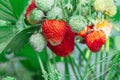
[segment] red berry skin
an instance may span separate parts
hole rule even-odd
[[[93,29],[93,25],[87,25],[89,26],[85,27],[85,29],[79,32],[77,35],[83,38],[85,38],[89,32]]]
[[[61,44],[56,46],[52,46],[49,42],[48,45],[48,47],[58,56],[66,57],[67,56],[73,52],[74,48],[74,43],[75,33],[73,32],[72,31],[70,27],[68,26],[66,30],[65,36]]]
[[[61,20],[45,20],[42,25],[42,30],[45,37],[51,45],[55,46],[60,44],[62,41],[65,35],[66,29],[66,22]]]
[[[32,1],[28,7],[25,14],[26,20],[30,14],[32,10],[36,8],[35,1],[36,0],[32,0]]]
[[[93,31],[88,34],[85,39],[86,41],[86,43],[89,49],[93,52],[97,52],[101,49],[102,45],[106,42],[106,34],[101,30],[97,31]]]

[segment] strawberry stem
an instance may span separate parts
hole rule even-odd
[[[110,42],[109,37],[106,42],[106,48],[105,46],[106,50],[106,61],[109,61],[107,60],[108,58],[109,48]],[[106,63],[104,66],[104,69],[105,71],[108,65]]]
[[[71,80],[70,77],[69,66],[68,62],[69,64],[68,60],[68,57],[66,57],[65,59],[64,57],[65,67],[65,80]]]
[[[78,49],[81,54],[81,55],[86,62],[89,68],[94,75],[95,77],[95,72],[93,71],[89,63],[84,54],[77,44],[76,42],[75,45],[77,49]]]
[[[37,54],[38,62],[39,60],[40,69],[42,70],[43,78],[46,80],[48,80],[48,76],[46,70],[45,70],[42,62],[40,57],[39,53],[35,53]]]
[[[65,9],[64,8],[64,0],[62,0],[60,4],[62,10],[66,20],[68,21],[68,17],[69,18],[67,13]]]
[[[96,68],[95,66],[96,70],[96,74],[97,74],[98,66],[97,68],[98,64],[97,66],[98,58],[98,53],[96,53],[95,62],[96,66],[95,64]],[[96,76],[97,78],[97,75]]]
[[[56,65],[54,69],[53,66],[52,66],[50,61],[48,52],[47,51],[47,46],[46,49],[46,53],[45,51],[47,59],[47,65],[46,63],[48,71],[49,76],[48,74],[50,80],[55,80],[53,79],[58,80],[59,80],[60,76],[58,70],[57,71],[57,67]]]
[[[71,54],[69,57],[72,61],[77,70],[79,75],[81,79],[82,80],[83,80],[82,74],[80,73],[80,69],[78,65],[75,61],[75,60]]]
[[[52,54],[53,62],[55,68],[57,69],[56,60],[55,56],[56,55]]]
[[[88,76],[88,69],[89,71],[88,67],[89,69],[89,65],[86,65],[85,67],[84,76],[84,80],[87,74]],[[91,57],[91,52],[89,50],[88,48],[86,54],[89,54],[89,56],[87,56],[87,60],[89,64]]]
[[[100,61],[104,60],[103,59],[104,46],[103,45],[100,55]],[[100,74],[103,74],[102,73],[102,69],[103,65],[102,66],[103,62],[101,62],[100,65]],[[103,79],[102,75],[100,76],[100,80],[104,80]]]
[[[71,65],[72,69],[77,80],[80,80],[76,71],[74,67],[73,61],[72,61],[70,57],[68,57]]]

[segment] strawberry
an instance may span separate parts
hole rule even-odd
[[[45,20],[42,25],[42,30],[44,35],[48,41],[49,43],[50,41],[50,44],[54,46],[59,45],[62,41],[64,37],[66,30],[66,22],[61,20]]]
[[[95,0],[94,5],[95,10],[97,11],[104,12],[106,8],[106,5],[104,0]]]
[[[113,16],[117,13],[117,9],[115,5],[113,5],[113,6],[109,8],[109,9],[105,11],[105,15],[106,14],[112,17]]]
[[[32,1],[28,7],[25,14],[26,20],[27,18],[30,14],[31,11],[36,8],[35,1],[36,0],[32,0]]]
[[[67,27],[64,39],[62,40],[64,41],[60,42],[62,43],[56,46],[52,46],[49,42],[48,45],[48,46],[56,55],[65,57],[66,56],[70,54],[70,52],[71,54],[74,48],[74,40],[75,36],[74,31],[73,33],[69,26],[67,26]]]
[[[54,0],[35,0],[35,5],[36,3],[37,8],[41,9],[42,11],[46,11],[50,10],[53,6],[54,4]]]
[[[114,0],[95,0],[94,5],[95,10],[98,11],[103,12],[107,15],[111,16],[111,17],[115,15],[116,13],[116,9],[117,9],[115,5]]]
[[[94,28],[95,29],[99,29],[104,31],[106,35],[107,39],[108,38],[112,30],[112,24],[106,20],[105,20],[103,21],[102,21],[96,24]]]
[[[62,19],[63,18],[63,14],[62,9],[56,6],[54,7],[49,11],[48,10],[47,17],[49,19],[56,19],[57,18]]]
[[[95,30],[91,32],[86,36],[85,41],[86,39],[86,43],[89,49],[93,52],[98,52],[101,48],[104,43],[105,43],[106,39],[106,35],[102,30],[96,31]]]
[[[44,16],[44,13],[40,10],[39,10],[36,8],[34,9],[29,13],[31,14],[27,17],[27,21],[31,24],[38,24],[36,23],[40,22],[40,19],[41,21]]]
[[[106,7],[105,14],[106,14],[112,17],[113,16],[115,15],[117,11],[115,10],[117,9],[115,5],[114,0],[104,0],[106,5]]]
[[[47,43],[43,35],[39,33],[34,33],[30,38],[29,40],[31,45],[34,49],[35,51],[40,52],[41,52],[46,45]]]
[[[93,27],[93,25],[88,25],[88,26],[84,28],[86,29],[81,30],[77,35],[83,38],[85,38],[87,34],[91,31],[92,31]]]
[[[70,16],[69,24],[73,32],[77,32],[77,33],[81,31],[87,24],[87,22],[85,18],[82,16],[76,15],[71,17]]]
[[[35,4],[35,0],[32,0],[31,4],[29,5],[26,11],[25,16],[26,20],[31,24],[35,24],[39,22],[44,16],[43,12],[42,11],[37,9]]]

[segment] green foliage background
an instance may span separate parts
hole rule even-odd
[[[0,80],[6,76],[10,76],[14,77],[18,80],[42,80],[42,79],[47,77],[48,75],[51,80],[59,80],[60,75],[62,77],[64,76],[59,74],[59,70],[62,69],[58,66],[57,68],[55,64],[60,63],[65,66],[65,74],[64,78],[67,80],[70,80],[70,74],[69,70],[71,69],[74,76],[76,80],[97,80],[95,79],[104,80],[119,80],[120,78],[120,28],[120,1],[118,0],[117,9],[117,14],[113,17],[110,18],[113,24],[113,31],[111,36],[107,41],[103,48],[99,53],[93,54],[87,48],[87,47],[81,44],[76,42],[76,46],[74,52],[74,54],[65,58],[49,54],[52,53],[48,48],[44,49],[39,55],[36,55],[36,53],[30,45],[28,40],[30,36],[34,31],[37,26],[35,25],[26,25],[24,18],[24,14],[27,7],[30,1],[31,0],[0,0],[0,54]],[[38,56],[41,58],[44,68],[47,72],[47,73],[48,74],[44,75],[42,70],[40,67],[40,61],[38,61]],[[16,80],[13,78],[14,79],[7,78],[9,79],[2,79],[5,80]],[[46,54],[46,51],[50,53]],[[42,78],[41,74],[42,75],[44,76]],[[71,68],[68,67],[72,66],[71,67]],[[78,0],[73,0],[76,1]],[[51,56],[53,57],[48,57]],[[58,78],[53,78],[56,77]]]

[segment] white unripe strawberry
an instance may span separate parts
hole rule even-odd
[[[54,4],[54,0],[35,0],[35,5],[36,3],[37,8],[41,9],[43,11],[47,11],[51,9]]]
[[[27,21],[31,24],[35,24],[41,20],[44,16],[44,15],[42,11],[37,9],[36,7],[35,9],[31,11],[30,15],[28,16]]]
[[[83,16],[75,15],[76,16],[72,16],[69,21],[69,24],[72,29],[73,32],[80,32],[83,28],[87,26],[87,22],[85,18]]]
[[[43,50],[47,43],[43,35],[39,33],[35,33],[30,37],[29,41],[31,45],[34,49],[36,52],[41,52]]]
[[[57,18],[62,19],[63,17],[63,13],[61,8],[57,7],[53,7],[47,14],[47,18],[50,19],[56,19]]]
[[[104,12],[106,8],[106,5],[104,0],[95,0],[94,5],[95,10],[97,11]]]

